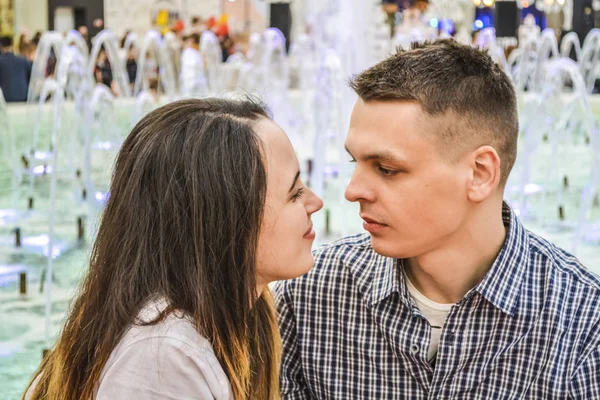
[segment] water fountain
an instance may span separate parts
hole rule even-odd
[[[10,225],[14,231],[15,235],[14,243],[17,247],[21,245],[19,221],[23,216],[19,206],[21,173],[22,173],[19,163],[16,141],[14,131],[8,114],[6,101],[0,88],[0,126],[4,127],[1,139],[3,159],[11,172],[11,183],[10,187],[11,193],[11,204],[9,209],[0,209],[0,226],[5,226]]]
[[[496,33],[494,28],[483,28],[480,32],[475,43],[477,47],[488,49],[490,55],[495,62],[502,66],[503,70],[509,75],[511,75],[511,69],[508,63],[504,52],[504,48],[499,45],[496,38]]]
[[[169,31],[164,34],[163,39],[167,55],[172,62],[173,73],[176,77],[179,76],[181,66],[180,63],[180,57],[182,50],[181,45],[175,33]]]
[[[147,57],[155,59],[159,69],[160,82],[168,99],[173,100],[176,98],[177,84],[174,66],[159,32],[155,30],[152,30],[147,32],[142,43],[138,57],[137,66],[137,74],[133,92],[136,96],[143,90],[150,90],[149,81],[146,72]]]
[[[595,81],[599,74],[600,54],[600,29],[592,29],[588,34],[584,40],[581,53],[581,58],[578,59],[580,68],[587,87],[588,93],[591,93],[594,87]]]
[[[95,37],[90,56],[87,70],[89,76],[93,77],[97,58],[99,53],[102,48],[106,51],[106,55],[111,67],[113,74],[113,80],[116,82],[115,89],[118,95],[124,97],[130,96],[131,92],[129,86],[128,78],[125,67],[119,54],[118,40],[112,31],[108,30],[103,30]]]
[[[298,127],[298,115],[296,110],[292,106],[288,90],[289,86],[289,73],[288,60],[286,56],[286,40],[281,31],[275,28],[268,28],[264,33],[263,37],[264,41],[260,63],[254,71],[256,72],[257,81],[262,83],[262,87],[257,88],[257,91],[270,108],[273,114],[274,119],[287,134],[294,146],[300,146],[302,142],[299,136]]]
[[[50,142],[47,146],[40,144],[40,132],[44,123],[43,118],[45,109],[44,105],[49,95],[53,95],[55,85],[63,89],[69,99],[74,100],[74,123],[68,125],[69,133],[64,136],[68,142],[67,170],[70,176],[74,177],[79,153],[77,148],[82,111],[85,107],[85,100],[92,84],[90,75],[86,74],[86,60],[87,56],[81,53],[80,47],[69,45],[63,45],[58,56],[58,63],[55,69],[54,77],[47,85],[45,80],[41,91],[38,95],[39,99],[30,149],[21,156],[25,167],[24,172],[29,178],[29,197],[30,209],[33,205],[34,186],[38,176],[56,172],[47,166],[54,150]],[[46,91],[50,88],[50,92]]]
[[[49,60],[53,52],[55,58],[61,53],[63,42],[63,37],[59,32],[51,31],[52,32],[47,32],[42,35],[38,44],[33,63],[28,93],[28,102],[33,103],[38,100],[41,92],[44,79],[45,79]]]
[[[180,95],[183,97],[195,97],[200,98],[209,96],[209,89],[204,70],[204,62],[201,53],[197,50],[193,48],[185,48],[181,55],[181,68],[179,76],[179,81]]]
[[[137,95],[134,110],[132,117],[131,126],[135,126],[141,119],[145,115],[153,109],[159,105],[159,101],[158,96],[148,91],[144,90]]]
[[[560,47],[560,53],[561,57],[570,57],[572,51],[576,52],[575,53],[575,59],[578,63],[581,58],[581,46],[578,34],[575,32],[568,32],[562,39]]]
[[[125,63],[127,58],[128,53],[131,48],[135,48],[139,49],[139,39],[137,34],[133,32],[129,32],[131,33],[128,33],[125,39],[124,45],[122,49],[124,57],[123,58],[123,63]]]
[[[108,188],[100,189],[101,184],[95,181],[92,175],[92,163],[93,151],[109,151],[116,152],[120,147],[121,143],[121,139],[115,129],[110,126],[110,121],[114,121],[113,109],[115,98],[109,88],[101,84],[97,84],[94,88],[85,113],[84,145],[83,160],[83,180],[84,194],[82,197],[87,205],[87,211],[88,231],[91,237],[94,237],[93,231],[95,221],[102,209],[108,196]]]
[[[548,61],[552,59],[556,59],[560,57],[560,53],[556,35],[553,29],[548,28],[543,31],[537,44],[536,65],[533,77],[533,90],[542,90],[543,84],[543,75],[545,72],[545,66]]]
[[[79,31],[75,30],[69,30],[64,40],[64,45],[69,46],[73,45],[79,50],[79,54],[83,57],[85,64],[87,64],[89,57],[89,51],[88,46],[85,40]]]
[[[589,102],[586,86],[579,67],[572,59],[561,57],[543,62],[544,71],[538,74],[538,78],[542,84],[540,90],[520,96],[520,123],[522,135],[515,169],[507,186],[507,199],[524,220],[536,220],[548,232],[560,232],[571,231],[583,223],[577,221],[585,204],[584,200],[577,201],[573,200],[585,186],[589,186],[590,178],[594,173],[595,158],[594,147],[586,145],[590,140],[595,143],[596,129]],[[537,198],[536,207],[531,206],[531,198]],[[579,243],[578,239],[572,243]]]
[[[394,46],[399,47],[406,48],[410,47],[411,43],[420,42],[437,38],[438,34],[437,30],[433,28],[417,10],[407,9],[402,14],[402,22],[396,29],[393,39]]]
[[[211,95],[217,96],[222,94],[224,89],[224,83],[222,80],[221,71],[223,62],[222,61],[222,54],[219,41],[215,34],[211,31],[205,31],[201,37],[200,47],[199,51],[204,62],[207,80]]]
[[[264,33],[264,40],[265,44],[261,62],[264,77],[263,82],[266,90],[275,94],[281,94],[286,92],[289,85],[289,73],[285,47],[286,45],[286,39],[280,30],[276,28],[268,28]]]
[[[512,79],[518,93],[523,93],[526,88],[532,87],[534,74],[536,69],[537,55],[537,40],[531,39],[521,43],[520,46],[512,51],[507,60],[509,71],[509,75]]]
[[[549,194],[556,194],[556,207],[550,207],[557,210],[558,221],[547,220],[545,224],[547,229],[556,230],[572,229],[575,224],[572,212],[568,209],[565,197],[568,191],[572,191],[577,188],[576,172],[580,175],[583,171],[571,171],[572,162],[566,163],[566,156],[573,146],[577,133],[580,137],[579,143],[594,135],[593,118],[590,108],[584,81],[578,66],[575,62],[567,58],[561,58],[550,62],[547,66],[544,81],[544,94],[545,114],[548,121],[548,127],[545,134],[550,144],[550,154],[545,168],[544,197],[542,208],[544,208]],[[583,132],[578,132],[578,128],[582,128]],[[590,179],[589,175],[583,179]]]
[[[247,52],[245,62],[238,63],[237,69],[238,68],[236,84],[237,89],[243,90],[251,93],[260,91],[263,86],[263,76],[261,63],[263,59],[264,46],[263,37],[260,33],[255,32],[250,35],[249,42],[249,48]]]
[[[304,34],[299,37],[297,41],[290,46],[289,61],[291,69],[293,67],[297,74],[298,78],[298,87],[302,90],[313,88],[316,86],[316,82],[317,54],[316,44],[313,38],[306,34]]]

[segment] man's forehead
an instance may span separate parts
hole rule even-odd
[[[424,120],[427,115],[419,103],[415,102],[392,100],[381,101],[377,100],[366,101],[359,99],[354,106],[351,117],[351,123],[360,123],[367,120],[369,124],[386,125],[393,123],[415,124]]]

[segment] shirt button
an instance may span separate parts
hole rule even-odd
[[[417,344],[412,344],[410,350],[412,354],[416,354],[418,353],[420,348],[419,347]]]

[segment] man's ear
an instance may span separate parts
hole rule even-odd
[[[472,177],[468,186],[468,196],[470,201],[477,203],[481,202],[485,200],[495,193],[500,183],[501,177],[501,160],[496,150],[491,146],[487,146],[478,147],[471,155],[471,160],[470,164],[472,169]]]

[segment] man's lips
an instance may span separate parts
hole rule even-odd
[[[363,226],[364,229],[371,233],[375,233],[379,232],[384,229],[387,228],[387,225],[365,215],[361,215],[361,217],[364,221]]]

